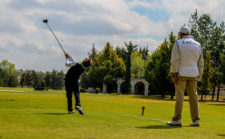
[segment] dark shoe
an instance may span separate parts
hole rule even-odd
[[[84,113],[82,109],[80,106],[76,106],[75,108],[82,116]]]
[[[182,126],[181,121],[179,120],[175,121],[169,121],[168,120],[167,125],[174,126]]]
[[[68,114],[72,114],[76,111],[73,110],[72,111],[68,111]]]

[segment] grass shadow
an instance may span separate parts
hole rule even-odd
[[[34,114],[38,114],[51,115],[65,115],[69,113],[32,113]]]
[[[150,125],[148,126],[141,127],[137,127],[135,128],[146,129],[170,129],[179,128],[183,128],[179,126],[175,126],[161,125]],[[184,127],[184,126],[183,125],[183,127]]]
[[[148,96],[140,95],[134,95],[133,98],[146,99],[160,100],[165,101],[175,101],[173,100],[175,99],[171,100],[169,96],[165,96],[165,98],[161,98],[163,97],[160,95],[152,95]]]
[[[15,101],[15,99],[0,99],[0,101]]]
[[[217,136],[225,137],[225,134],[217,134]]]

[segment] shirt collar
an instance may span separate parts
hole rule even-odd
[[[85,70],[84,64],[83,66],[82,62],[79,62],[79,63]]]
[[[193,36],[189,35],[187,35],[182,38],[193,38]]]

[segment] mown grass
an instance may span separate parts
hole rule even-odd
[[[166,125],[166,121],[171,120],[174,110],[174,101],[157,99],[154,97],[146,97],[130,95],[102,94],[97,94],[81,93],[81,100],[82,106],[85,112],[85,115],[80,115],[76,112],[75,114],[67,114],[65,91],[55,91],[51,90],[43,92],[41,91],[33,91],[32,89],[16,88],[0,88],[0,138],[24,138],[22,139],[31,138],[33,139],[38,138],[58,138],[105,139],[113,138],[118,139],[125,138],[123,139],[138,138],[145,139],[170,138],[205,138],[225,138],[225,103],[221,102],[201,102],[200,105],[201,127],[190,127],[190,123],[191,121],[188,101],[185,101],[183,110],[182,121],[183,127],[171,127]],[[141,116],[141,111],[142,106],[146,107],[144,116]]]

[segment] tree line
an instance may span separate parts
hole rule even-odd
[[[130,42],[127,45],[125,42],[126,48],[118,46],[117,47],[113,47],[108,41],[102,51],[97,51],[94,45],[93,46],[89,55],[93,60],[93,66],[84,74],[83,75],[81,79],[81,86],[85,88],[85,87],[89,86],[102,89],[102,87],[103,83],[107,85],[107,92],[116,92],[117,90],[117,83],[116,83],[118,78],[123,78],[125,79],[125,83],[123,87],[123,93],[129,94],[130,90],[130,78],[133,77],[140,78],[144,78],[144,65],[147,60],[148,54],[148,47],[140,47],[138,51],[137,46]]]
[[[0,86],[7,87],[18,87],[18,86],[22,87],[26,87],[38,89],[42,90],[45,89],[58,89],[62,90],[64,87],[64,79],[65,75],[64,75],[63,71],[58,71],[54,70],[51,72],[40,72],[33,70],[16,70],[15,65],[11,63],[6,60],[3,60],[0,64]]]

